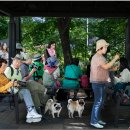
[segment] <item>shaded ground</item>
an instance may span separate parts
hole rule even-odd
[[[0,103],[0,129],[95,129],[89,125],[91,110],[93,101],[91,100],[86,100],[85,110],[84,110],[82,119],[77,117],[78,114],[76,112],[74,115],[75,118],[73,119],[69,119],[68,117],[66,105],[66,102],[61,102],[63,108],[61,112],[60,118],[55,118],[54,120],[51,116],[51,115],[46,114],[47,119],[45,122],[44,120],[39,123],[37,123],[27,124],[25,121],[26,111],[24,103],[20,103],[19,105],[20,113],[20,120],[19,124],[16,124],[15,121],[14,110],[11,110],[9,106],[9,103],[5,100],[1,102]],[[122,107],[120,110],[120,116],[119,127],[117,128],[114,127],[114,112],[115,114],[114,107],[114,103],[108,101],[106,105],[102,111],[103,119],[107,122],[107,126],[106,124],[105,129],[128,129],[130,122],[130,118],[129,120],[130,114],[130,108],[128,107]],[[126,119],[128,120],[124,120],[124,118]]]

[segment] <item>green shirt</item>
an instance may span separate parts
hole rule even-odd
[[[79,86],[79,80],[78,82],[79,77],[83,76],[82,75],[82,72],[79,66],[73,65],[68,65],[67,67],[66,65],[65,72],[65,77],[66,77],[63,81],[63,87],[66,88],[78,88]],[[76,79],[75,80],[71,80],[71,77],[72,79]],[[69,78],[70,78],[70,79],[66,79]]]
[[[36,72],[32,75],[33,76],[34,80],[39,80],[39,79],[42,79],[43,73],[44,73],[44,69],[43,70],[44,66],[42,62],[34,61],[33,64],[29,66],[29,69],[31,71],[35,67],[36,68]],[[36,66],[36,67],[35,66]]]

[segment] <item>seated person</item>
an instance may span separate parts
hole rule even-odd
[[[128,64],[128,62],[126,58],[122,57],[121,59],[120,57],[120,64],[119,68],[120,74],[119,75],[114,77],[115,85],[114,90],[115,88],[115,91],[123,89],[124,90],[128,82],[130,82],[130,70]]]
[[[35,109],[33,101],[29,90],[28,89],[24,89],[22,88],[20,89],[19,89],[18,93],[20,93],[22,95],[27,108],[26,122],[30,123],[35,121],[36,122],[42,121],[41,120],[42,115],[38,114]],[[4,72],[7,68],[7,61],[4,59],[0,59],[0,92],[3,93],[7,93],[9,88],[12,88],[12,86],[16,86],[15,87],[19,86],[15,80],[15,83],[12,79],[12,81],[5,76]],[[15,57],[14,60],[14,62],[20,65],[21,61],[20,63],[19,57]]]
[[[30,54],[24,54],[23,60],[21,66],[20,65],[22,78],[25,81],[27,81],[26,85],[29,90],[30,90],[35,106],[39,113],[42,113],[43,104],[44,106],[45,104],[49,98],[48,94],[47,96],[46,93],[47,89],[41,84],[35,81],[32,76],[33,74],[36,70],[35,66],[34,69],[33,67],[30,73],[29,70],[29,66],[32,62],[32,58],[28,55]]]
[[[42,77],[44,72],[43,67],[44,69],[44,66],[42,62],[42,58],[40,54],[36,54],[35,56],[34,54],[33,62],[29,67],[30,72],[35,66],[36,70],[35,72],[34,72],[32,76],[34,80],[42,84],[43,80]]]
[[[65,71],[65,76],[63,77],[65,77],[63,81],[63,85],[62,83],[63,88],[73,88],[71,89],[75,88],[79,88],[80,86],[79,82],[79,78],[82,76],[82,72],[80,67],[78,66],[79,62],[79,59],[78,58],[74,58],[73,57],[72,62],[71,64],[66,66]]]
[[[58,78],[60,77],[60,71],[58,61],[56,57],[54,56],[50,57],[47,59],[47,65],[44,66],[43,82],[43,86],[44,85],[48,88],[58,89],[56,88],[60,87],[60,83]]]
[[[46,48],[44,52],[45,60],[46,60],[45,64],[47,64],[47,59],[52,56],[55,56],[56,58],[56,49],[55,51],[56,47],[56,42],[55,41],[51,41],[48,45],[47,50]]]

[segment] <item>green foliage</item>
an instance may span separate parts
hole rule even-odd
[[[108,56],[110,60],[117,52],[120,53],[121,56],[124,56],[125,50],[126,33],[126,29],[127,19],[121,18],[105,18],[103,19],[95,19],[94,22],[90,23],[90,33],[91,31],[90,37],[96,36],[97,37],[105,39],[106,41],[110,43],[110,53],[108,53]]]
[[[69,42],[70,41],[71,50],[73,57],[79,57],[80,60],[84,62],[89,62],[89,59],[92,54],[95,53],[95,41],[93,41],[93,43],[89,45],[87,45],[87,35],[89,39],[93,39],[95,37],[102,38],[106,40],[106,41],[110,43],[110,51],[107,56],[109,60],[110,59],[118,52],[122,56],[124,56],[125,52],[126,33],[126,29],[127,19],[123,18],[103,18],[99,19],[95,18],[88,18],[89,22],[88,23],[88,34],[87,31],[87,18],[72,18],[70,26],[69,36],[70,36]],[[63,59],[63,51],[61,45],[61,41],[57,27],[57,18],[53,17],[21,17],[22,37],[22,44],[26,50],[33,54],[38,52],[41,53],[45,50],[47,44],[52,40],[56,42],[56,50],[58,58],[61,62],[62,66],[64,66]],[[0,19],[0,39],[6,39],[8,36],[8,25],[9,19],[10,18],[1,16]]]
[[[110,53],[108,53],[108,58],[111,59],[113,55],[114,56],[117,51],[123,56],[125,51],[125,47],[126,33],[125,34],[127,20],[123,18],[105,18],[99,19],[93,18],[89,18],[88,31],[88,35],[87,32],[87,23],[86,18],[72,18],[70,28],[69,34],[70,38],[69,40],[70,42],[71,50],[73,57],[78,57],[82,61],[89,62],[89,59],[92,54],[95,53],[95,42],[92,44],[88,46],[87,43],[87,34],[89,38],[89,39],[93,39],[95,37],[102,38],[106,40],[106,41],[110,43]],[[47,44],[52,40],[56,41],[56,49],[58,57],[59,58],[62,63],[63,61],[63,52],[61,46],[61,41],[59,37],[59,33],[57,29],[57,22],[56,18],[49,17],[40,17],[41,20],[37,20],[31,17],[22,17],[22,42],[24,46],[28,50],[33,53],[39,52],[43,52],[46,47],[46,43]]]
[[[70,30],[70,42],[72,54],[74,57],[79,57],[81,61],[82,60],[85,60],[86,57],[88,53],[87,54],[86,48],[87,50],[87,45],[86,41],[87,37],[86,26],[84,24],[84,20],[81,18],[73,18],[71,23]]]
[[[0,16],[0,39],[7,39],[8,33],[8,24],[9,18],[4,16]]]
[[[23,17],[22,20],[22,27],[23,33],[22,38],[23,36],[22,41],[23,46],[27,49],[25,50],[29,51],[31,53],[43,53],[47,46],[47,44],[51,41],[55,41],[56,43],[56,49],[57,57],[61,60],[59,61],[63,61],[63,52],[61,46],[60,38],[59,37],[59,33],[57,27],[57,23],[56,18],[47,18],[49,17],[43,18],[42,17],[40,18],[45,20],[43,22],[35,20],[31,17]]]

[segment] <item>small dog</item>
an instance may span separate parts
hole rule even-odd
[[[67,104],[69,118],[73,118],[74,112],[77,111],[80,118],[81,116],[82,118],[82,114],[84,109],[84,105],[85,105],[84,99],[81,99],[74,101],[71,99],[68,100],[68,106]]]
[[[58,102],[52,99],[49,99],[46,104],[44,114],[48,111],[49,111],[49,114],[52,114],[52,117],[55,118],[55,115],[53,114],[57,113],[57,117],[59,117],[59,115],[62,109],[61,104],[62,103],[56,103]]]

